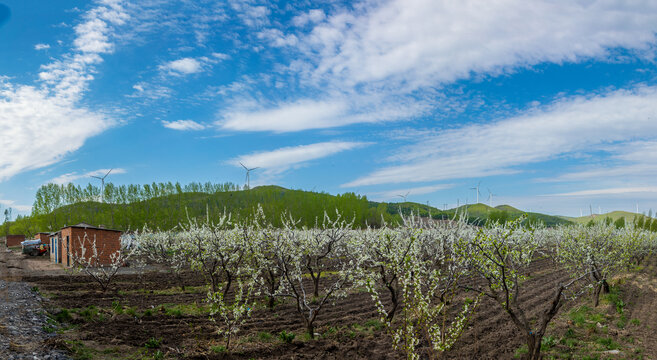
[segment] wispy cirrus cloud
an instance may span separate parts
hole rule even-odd
[[[657,30],[657,3],[647,0],[639,1],[629,5],[622,1],[559,2],[548,0],[528,2],[520,0],[497,2],[478,0],[461,1],[393,0],[382,2],[362,2],[350,8],[338,8],[328,15],[321,10],[314,10],[297,15],[292,22],[298,29],[270,26],[258,32],[258,37],[273,48],[284,47],[291,60],[282,76],[288,75],[290,84],[300,84],[299,94],[318,93],[314,98],[302,96],[266,105],[266,112],[275,114],[292,111],[298,116],[293,123],[285,122],[263,126],[260,120],[253,127],[239,119],[251,119],[261,113],[260,109],[222,109],[218,115],[223,120],[224,128],[245,131],[267,131],[280,132],[345,126],[356,123],[370,122],[371,118],[357,115],[368,112],[357,105],[363,101],[356,101],[338,116],[317,118],[315,114],[303,114],[299,109],[298,103],[319,102],[318,107],[342,102],[344,98],[374,97],[378,100],[367,104],[379,108],[385,108],[392,99],[410,103],[418,101],[435,109],[443,104],[416,97],[417,92],[428,91],[462,80],[511,73],[543,63],[579,63],[593,59],[603,61],[615,60],[618,50],[653,59]],[[407,120],[417,116],[417,111],[399,119]],[[310,31],[303,27],[314,24]],[[388,121],[384,116],[377,121]]]
[[[50,46],[49,44],[39,43],[34,46],[35,50],[39,51],[42,50],[46,50],[50,48]]]
[[[74,172],[63,174],[52,179],[48,182],[60,185],[65,184],[71,183],[77,180],[85,178],[91,178],[92,176],[96,176],[100,177],[104,176],[111,170],[110,176],[114,175],[123,174],[127,172],[125,169],[119,168],[115,168],[111,169],[99,169],[83,173]]]
[[[642,194],[647,193],[657,193],[657,187],[653,186],[647,187],[633,187],[611,188],[602,189],[584,190],[572,192],[552,194],[546,194],[540,196],[549,197],[582,197],[589,196],[612,195]]]
[[[31,211],[32,207],[32,206],[28,205],[24,205],[18,204],[13,200],[0,199],[0,205],[2,205],[7,208],[11,208],[17,210],[21,212],[27,212]]]
[[[162,121],[163,126],[170,129],[174,130],[183,131],[197,131],[202,130],[206,128],[206,126],[200,123],[196,122],[192,120],[178,120],[176,121]]]
[[[560,99],[545,107],[529,111],[522,115],[485,124],[476,124],[425,135],[415,143],[402,149],[387,160],[398,164],[383,168],[346,184],[345,187],[394,183],[432,181],[449,179],[481,177],[519,172],[517,166],[536,163],[574,152],[587,151],[593,146],[607,143],[633,141],[641,137],[657,135],[657,87],[639,87],[632,90],[620,90],[593,96],[583,96]]]
[[[366,7],[362,12],[344,11],[331,16],[316,26],[304,40],[309,61],[313,62],[312,77],[342,84],[351,84],[383,82],[410,89],[468,78],[475,74],[497,74],[545,62],[554,63],[577,62],[592,58],[604,59],[613,55],[613,49],[620,48],[651,52],[656,39],[657,4],[649,0],[637,1],[630,5],[622,1],[559,2],[544,0],[529,2],[518,0],[495,2],[482,0],[452,1],[408,0],[393,0]]]
[[[282,103],[272,107],[262,108],[249,102],[230,107],[222,112],[215,124],[220,129],[236,131],[268,131],[280,133],[339,127],[355,123],[370,123],[407,120],[426,112],[429,106],[425,103],[420,101],[406,101],[402,99],[390,99],[386,102],[376,97],[359,97],[348,99],[343,97],[324,100],[305,99],[287,103]]]
[[[358,148],[369,145],[369,143],[359,142],[332,141],[305,145],[285,147],[270,151],[258,152],[239,156],[227,162],[235,166],[241,167],[240,163],[250,168],[259,167],[269,174],[279,174],[292,168],[296,168],[307,165],[311,161],[327,157],[342,152]]]
[[[74,27],[75,35],[72,51],[60,59],[41,67],[39,75],[41,86],[37,86],[11,83],[6,79],[0,81],[0,181],[5,180],[19,173],[53,164],[68,154],[80,148],[88,138],[99,134],[117,122],[102,112],[92,110],[80,104],[80,100],[84,95],[93,76],[95,66],[103,61],[101,55],[112,53],[114,46],[111,39],[117,26],[124,25],[129,17],[118,0],[102,0],[82,15],[82,21]],[[34,135],[45,133],[58,141],[46,141],[34,147]]]
[[[171,61],[164,64],[160,66],[160,69],[167,71],[171,74],[180,75],[185,75],[197,73],[202,71],[202,64],[199,60],[192,58],[183,58],[176,60]]]

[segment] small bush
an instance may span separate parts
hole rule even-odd
[[[376,331],[379,331],[383,329],[384,325],[384,323],[377,319],[371,319],[373,320],[368,320],[365,324],[366,327],[372,328]]]
[[[267,342],[271,340],[273,335],[267,332],[260,332],[258,333],[258,337],[261,341],[265,341]]]
[[[218,345],[216,346],[212,346],[211,349],[214,353],[224,353],[226,351],[226,347],[222,345]]]
[[[162,340],[161,339],[151,338],[145,342],[144,346],[149,349],[154,349],[159,348]]]
[[[279,337],[284,343],[292,343],[296,336],[294,333],[289,333],[284,330],[280,332]]]
[[[547,336],[549,337],[544,337],[542,340],[541,347],[541,351],[546,351],[550,349],[556,345],[556,341],[553,336]]]
[[[121,305],[119,301],[113,301],[112,304],[112,309],[116,315],[118,315],[123,314],[124,310],[122,305]]]
[[[70,322],[72,319],[70,312],[66,309],[63,309],[54,316],[56,321],[61,323],[66,322]]]

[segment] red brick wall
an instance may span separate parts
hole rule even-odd
[[[49,244],[49,234],[45,233],[39,233],[35,235],[35,240],[40,240],[42,244]]]
[[[74,228],[67,228],[61,230],[62,236],[62,264],[67,265],[67,261],[68,251],[82,257],[82,242],[86,250],[84,254],[85,259],[89,259],[93,254],[92,245],[95,238],[98,254],[98,265],[107,265],[111,263],[110,256],[120,250],[121,245],[120,240],[121,232],[94,229]],[[65,242],[68,235],[70,239],[70,244],[68,250]],[[67,266],[73,266],[73,256]]]
[[[6,241],[6,246],[9,247],[20,246],[21,241],[25,241],[25,236],[23,235],[9,235],[5,237]]]

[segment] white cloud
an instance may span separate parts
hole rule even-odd
[[[265,40],[269,42],[271,46],[277,47],[296,46],[299,41],[297,37],[293,34],[284,34],[280,29],[266,29],[258,33],[257,36],[258,39]]]
[[[217,59],[220,60],[225,60],[230,59],[230,55],[224,53],[220,53],[214,52],[216,53],[212,53],[212,56]]]
[[[31,211],[32,207],[33,206],[16,204],[16,202],[12,200],[6,200],[0,199],[0,205],[2,205],[7,208],[11,208],[18,211],[23,212],[27,212]],[[16,213],[15,215],[14,213],[12,217],[15,217]],[[4,216],[2,219],[4,220]]]
[[[68,154],[80,148],[87,139],[100,133],[117,123],[101,112],[91,110],[78,104],[93,77],[94,66],[102,61],[101,54],[112,52],[113,46],[110,40],[114,31],[114,25],[121,25],[128,18],[117,1],[106,0],[83,15],[84,21],[75,27],[76,37],[74,41],[75,51],[59,60],[42,67],[39,75],[42,85],[38,87],[10,83],[6,80],[0,80],[0,181],[7,179],[19,173],[53,164]],[[35,140],[46,136],[47,141]]]
[[[345,114],[346,106],[343,102],[327,102],[307,100],[284,105],[277,108],[251,111],[246,109],[240,110],[229,111],[224,114],[222,119],[217,124],[225,129],[241,131],[272,131],[282,132],[329,127],[335,123],[336,119]]]
[[[574,152],[589,151],[593,146],[614,142],[634,141],[640,138],[657,134],[657,87],[641,87],[633,90],[621,90],[595,96],[561,99],[542,109],[533,110],[523,115],[486,124],[471,125],[423,136],[414,144],[403,149],[388,160],[399,164],[372,172],[343,186],[356,186],[391,183],[432,181],[448,179],[480,177],[518,172],[516,166],[544,161]]]
[[[613,188],[601,189],[589,190],[585,190],[573,192],[553,194],[540,195],[546,197],[567,197],[588,196],[611,195],[637,194],[644,193],[657,193],[657,187],[651,186],[653,187],[635,187]]]
[[[50,180],[49,183],[54,183],[60,185],[71,183],[79,179],[86,178],[90,178],[93,176],[103,177],[111,170],[111,172],[108,177],[108,178],[114,175],[126,173],[126,170],[121,168],[115,168],[113,169],[100,169],[80,174],[81,173],[73,172],[64,174]],[[110,182],[107,178],[105,182]],[[91,179],[88,180],[91,181]]]
[[[358,142],[348,142],[332,141],[312,144],[280,148],[272,151],[258,152],[246,155],[243,155],[229,161],[230,164],[241,167],[240,162],[251,169],[256,167],[264,169],[268,174],[276,174],[281,173],[287,170],[305,165],[309,161],[327,157],[345,151],[350,150],[368,145],[368,143]]]
[[[476,0],[455,1],[443,0],[394,0],[380,3],[364,11],[336,13],[314,28],[301,47],[315,67],[311,74],[316,78],[351,86],[376,83],[409,90],[468,78],[475,74],[494,74],[546,62],[554,63],[577,62],[592,58],[608,58],[611,49],[620,48],[651,52],[656,41],[657,21],[657,3],[650,0],[639,0],[629,4],[623,0],[600,1],[557,1],[549,0],[527,1],[520,0],[498,1]]]
[[[245,0],[230,0],[229,2],[233,10],[237,12],[238,19],[241,19],[244,24],[250,27],[260,27],[269,24],[268,16],[271,12],[267,7],[259,5],[253,5],[253,1]]]
[[[192,120],[179,120],[175,121],[162,121],[163,126],[170,129],[182,131],[188,131],[190,130],[195,131],[202,130],[206,128],[206,126]]]
[[[185,75],[197,73],[202,71],[202,63],[196,59],[192,58],[184,58],[172,61],[160,66],[160,69],[167,70],[172,74]]]
[[[316,23],[320,22],[326,18],[326,15],[323,10],[319,9],[313,9],[300,15],[296,16],[292,19],[292,22],[295,26],[300,27],[304,26],[308,24]]]
[[[242,131],[270,131],[282,133],[314,129],[320,129],[344,126],[349,124],[394,121],[402,119],[408,119],[423,113],[427,110],[427,105],[419,101],[406,101],[402,99],[382,99],[375,97],[354,96],[350,99],[339,97],[326,100],[312,100],[308,99],[287,103],[281,103],[269,108],[262,109],[250,102],[239,104],[220,113],[216,125],[225,130]]]
[[[35,50],[39,51],[41,50],[45,50],[50,48],[50,46],[51,45],[47,44],[40,43],[35,45]]]

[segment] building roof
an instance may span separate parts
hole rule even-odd
[[[85,223],[78,223],[80,224],[64,226],[62,229],[69,228],[80,228],[96,230],[106,231],[119,232],[123,232],[119,230],[105,228],[103,227],[95,226]]]

